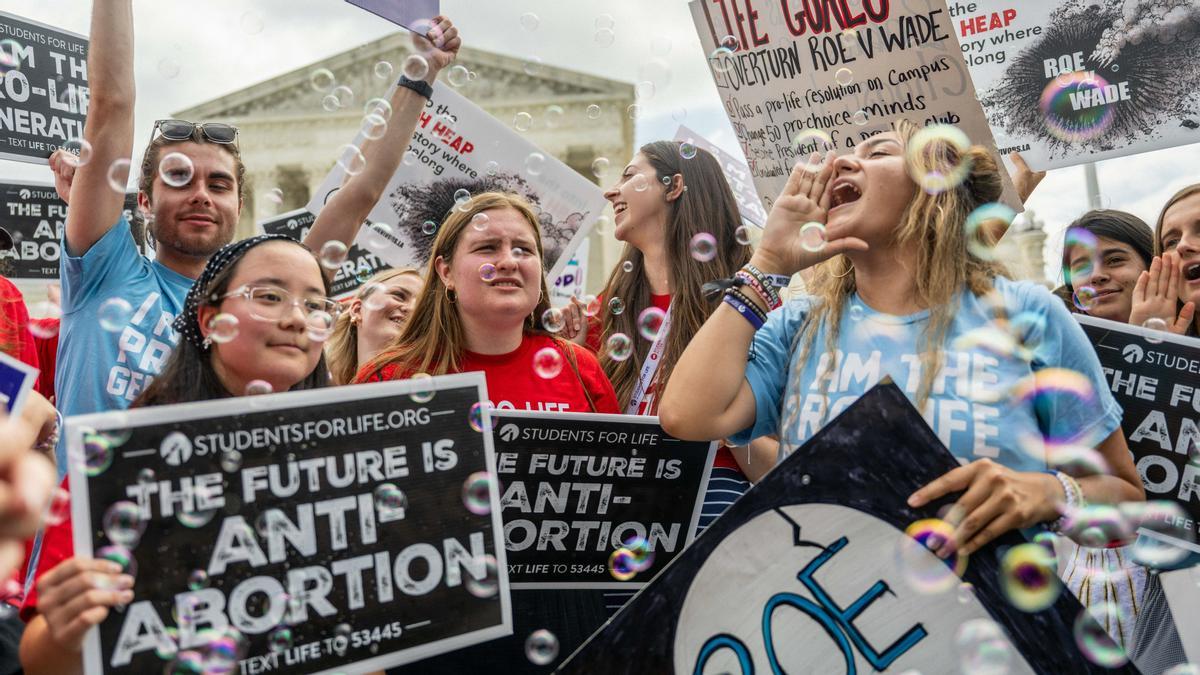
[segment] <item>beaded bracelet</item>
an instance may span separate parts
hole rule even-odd
[[[748,279],[757,282],[758,286],[766,295],[768,306],[772,308],[777,307],[781,300],[777,290],[768,280],[765,274],[752,264],[746,264],[738,272],[735,276],[738,278]]]
[[[786,275],[768,274],[763,272],[752,264],[748,263],[742,268],[761,278],[764,284],[774,289],[784,288],[788,286],[790,282],[790,277]]]
[[[1074,510],[1085,505],[1082,489],[1074,478],[1060,471],[1046,471],[1055,477],[1063,487],[1065,499],[1064,512],[1060,517],[1046,524],[1047,529],[1053,532],[1060,533],[1064,531],[1072,518]]]
[[[739,289],[731,289],[726,293],[733,296],[739,300],[753,311],[757,317],[765,323],[767,316],[766,312],[759,307],[749,295]]]
[[[724,303],[729,305],[739,312],[752,326],[756,330],[760,329],[765,322],[758,317],[751,308],[736,297],[727,293],[723,299]]]
[[[770,310],[778,308],[782,303],[776,291],[768,286],[764,288],[760,281],[745,271],[740,271],[736,273],[735,277],[743,282],[741,287],[750,287],[762,300],[764,305]]]

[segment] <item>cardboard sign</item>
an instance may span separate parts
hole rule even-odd
[[[743,159],[734,156],[687,127],[680,125],[673,140],[687,142],[712,154],[718,161],[725,177],[731,188],[738,206],[738,210],[744,221],[760,228],[765,227],[767,213],[754,187],[750,169]]]
[[[550,303],[558,308],[567,305],[572,297],[583,298],[586,292],[586,288],[588,261],[590,250],[589,240],[584,239],[550,286]]]
[[[797,161],[806,162],[812,151],[850,153],[856,145],[905,118],[919,125],[950,124],[960,128],[974,144],[996,148],[958,44],[944,0],[843,0],[839,2],[804,3],[743,0],[741,9],[730,9],[726,0],[691,0],[692,15],[716,85],[753,175],[755,188],[768,211]],[[1020,202],[1005,172],[1005,202],[1020,211]]]
[[[1200,340],[1077,314],[1077,318],[1094,347],[1113,395],[1123,410],[1122,428],[1149,500],[1169,500],[1177,502],[1190,516],[1187,526],[1190,538],[1187,542],[1172,537],[1173,543],[1200,553],[1196,542],[1200,537],[1200,405]],[[1162,538],[1165,534],[1155,531],[1154,536]]]
[[[655,417],[492,410],[510,580],[515,589],[560,588],[638,588],[680,553],[693,539],[717,443],[680,441],[664,433]],[[653,561],[627,578],[616,578],[610,571],[610,557],[633,537],[644,541]]]
[[[28,393],[32,388],[37,378],[39,370],[5,353],[0,352],[0,403],[7,414],[11,416],[19,414],[23,406]]]
[[[0,11],[0,145],[0,158],[47,165],[49,155],[68,140],[81,138],[88,105],[87,64],[88,42],[86,37]]]
[[[372,250],[388,245],[387,240],[369,222],[363,224],[355,240],[349,248],[346,258],[335,274],[332,284],[334,298],[344,298],[353,294],[362,284],[367,282],[374,274],[392,267]],[[257,222],[259,230],[267,234],[282,234],[301,242],[307,235],[315,220],[315,216],[303,208]]]
[[[1025,542],[1018,532],[1010,532],[970,556],[960,579],[939,559],[911,540],[903,530],[917,521],[932,518],[959,495],[954,494],[915,511],[905,503],[910,493],[958,465],[898,387],[888,382],[870,390],[767,475],[735,503],[561,667],[560,673],[753,673],[958,672],[963,632],[987,637],[986,650],[1007,650],[1007,673],[1034,673],[1082,672],[1137,672],[1129,665],[1105,669],[1088,662],[1077,648],[1071,629],[1082,608],[1069,591],[1063,591],[1049,608],[1028,614],[1010,605],[1002,591],[998,558],[1002,548]]]
[[[487,398],[483,375],[474,373],[432,379],[333,388],[74,417],[68,421],[72,517],[76,555],[130,559],[138,564],[133,602],[87,633],[84,655],[88,673],[140,673],[163,668],[159,652],[177,656],[190,650],[208,659],[209,635],[235,629],[246,647],[225,663],[232,672],[326,672],[346,668],[363,671],[405,663],[511,633],[511,614],[498,504],[494,489],[479,494],[467,487],[496,472],[490,435],[475,430],[469,420],[473,405]]]
[[[5,261],[5,276],[11,279],[31,281],[57,281],[59,277],[59,262],[61,255],[61,242],[67,214],[67,205],[58,197],[53,184],[38,182],[2,182],[0,186],[0,225],[10,233],[14,240],[14,248],[0,252],[0,261]],[[137,206],[137,192],[126,194],[124,214],[129,221],[136,241],[140,238],[139,247],[144,247],[144,219]]]
[[[440,14],[440,0],[345,0],[349,3],[390,21],[398,25],[423,35],[427,32],[427,25],[436,16]]]
[[[433,97],[421,115],[406,158],[388,184],[383,197],[367,216],[372,223],[386,225],[391,231],[384,233],[391,245],[376,250],[391,266],[425,266],[438,228],[455,204],[454,194],[461,188],[474,195],[491,188],[517,194],[531,202],[539,216],[547,277],[553,279],[559,275],[600,216],[606,203],[601,189],[558,160],[540,151],[536,146],[443,83],[435,84]],[[316,215],[344,181],[344,168],[336,165],[315,192],[306,209]],[[353,145],[361,147],[364,137],[361,132]]]
[[[1074,0],[948,0],[954,28],[1002,154],[1018,151],[1033,169],[1052,169],[1192,143],[1200,141],[1200,102],[1195,95],[1200,86],[1200,72],[1194,67],[1200,52],[1200,11],[1194,3],[1125,2],[1121,3],[1081,3]]]

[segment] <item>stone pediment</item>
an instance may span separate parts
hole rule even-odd
[[[258,116],[310,116],[322,112],[321,101],[326,92],[319,92],[311,85],[310,78],[315,69],[325,68],[333,72],[337,85],[348,85],[354,93],[354,103],[350,108],[362,106],[368,98],[381,95],[387,84],[374,74],[374,66],[382,60],[394,65],[393,79],[399,77],[400,65],[412,51],[409,35],[403,32],[393,34],[176,113],[181,119],[243,119]],[[524,60],[492,52],[464,47],[456,61],[477,75],[459,90],[483,108],[503,107],[507,104],[545,99],[547,103],[587,100],[633,99],[633,85],[545,64],[539,64],[532,68]],[[439,79],[446,80],[445,70]]]

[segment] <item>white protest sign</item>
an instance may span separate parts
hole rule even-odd
[[[87,673],[142,673],[161,670],[164,658],[191,652],[222,672],[365,672],[410,662],[511,634],[512,620],[499,502],[494,480],[497,469],[481,372],[448,376],[137,409],[68,418],[67,429],[74,550],[77,555],[118,561],[135,579],[133,602],[88,631],[83,647]]]
[[[455,194],[462,189],[473,195],[491,189],[520,195],[532,204],[539,216],[547,276],[552,279],[560,274],[573,253],[585,239],[606,204],[601,189],[563,163],[549,155],[448,86],[438,83],[420,118],[407,155],[368,217],[390,244],[373,250],[394,267],[425,266],[438,228],[455,204]],[[316,215],[344,180],[344,170],[339,164],[323,181],[306,208]],[[364,138],[361,131],[354,144],[361,148]],[[380,223],[392,231],[384,232]]]
[[[691,0],[692,15],[716,85],[752,173],[756,189],[766,208],[782,190],[792,167],[815,151],[851,152],[856,145],[905,118],[919,125],[947,124],[959,127],[973,143],[995,150],[992,135],[976,97],[971,76],[961,54],[944,0],[843,0],[839,2],[803,3],[742,0],[740,9],[729,11],[724,0]],[[1020,204],[1005,172],[1005,202],[1019,210]]]
[[[1077,0],[949,0],[950,15],[1001,153],[1020,152],[1033,169],[1050,169],[1192,143],[1200,141],[1200,84],[1200,4],[1138,0],[1114,3],[1081,2]]]
[[[582,298],[586,292],[586,281],[588,257],[590,248],[589,241],[584,240],[564,267],[562,272],[555,278],[550,286],[550,301],[553,306],[560,307],[567,305],[572,297]]]
[[[689,143],[712,154],[718,161],[737,202],[738,210],[744,221],[761,228],[765,226],[767,214],[753,184],[750,168],[742,158],[734,156],[687,127],[681,125],[675,135],[674,140]]]
[[[422,34],[426,33],[429,22],[440,13],[440,0],[346,0],[347,2],[403,27]]]

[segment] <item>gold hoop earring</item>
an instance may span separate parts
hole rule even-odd
[[[845,273],[839,274],[831,274],[830,276],[834,278],[844,278],[848,276],[854,272],[854,268],[853,263],[851,263],[849,269],[844,272]]]
[[[455,291],[447,285],[444,289],[444,294],[446,299],[449,304],[455,304],[457,300],[457,296]]]

